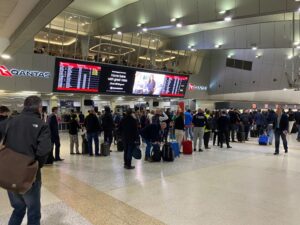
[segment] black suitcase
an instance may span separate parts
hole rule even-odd
[[[85,136],[85,134],[83,134],[82,136],[81,134],[82,140],[82,154],[89,154],[88,146],[88,142]]]
[[[241,131],[237,132],[237,138],[238,142],[245,142],[245,133],[243,132],[239,132]]]
[[[250,130],[250,137],[254,138],[258,137],[258,131],[256,130]]]
[[[154,144],[151,152],[151,161],[154,162],[160,162],[161,160],[161,153],[160,146],[158,144]]]
[[[105,142],[101,144],[100,148],[100,152],[101,156],[109,156],[110,154],[110,144],[106,142]]]
[[[172,145],[170,143],[166,143],[163,145],[162,152],[162,157],[163,161],[171,162],[174,161],[174,152],[172,148]]]

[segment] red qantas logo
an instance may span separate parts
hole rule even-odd
[[[13,76],[9,70],[4,66],[2,66],[4,65],[0,66],[0,76],[11,77]]]

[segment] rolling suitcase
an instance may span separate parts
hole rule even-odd
[[[174,157],[177,158],[175,157],[180,157],[180,154],[179,145],[177,141],[171,141],[170,143],[172,147],[172,149],[174,153]]]
[[[182,143],[183,149],[183,154],[188,154],[188,155],[192,154],[193,150],[192,152],[192,141],[188,140],[184,140]]]
[[[260,136],[258,141],[259,143],[259,145],[267,145],[268,143],[268,136],[264,134]]]
[[[82,136],[81,134],[82,140],[82,154],[89,154],[88,147],[88,142],[84,133]]]
[[[166,143],[163,145],[162,152],[162,157],[163,161],[171,162],[174,161],[174,153],[172,149],[172,145],[170,143]]]
[[[101,144],[100,151],[101,156],[109,156],[110,154],[110,144],[106,142],[105,142]]]
[[[160,162],[161,160],[161,153],[160,146],[158,144],[154,144],[152,147],[151,156],[151,161],[154,162]]]

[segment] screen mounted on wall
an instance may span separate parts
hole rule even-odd
[[[99,85],[101,69],[101,66],[82,63],[73,62],[65,61],[56,61],[56,76],[54,88],[54,91],[73,92],[99,93]]]

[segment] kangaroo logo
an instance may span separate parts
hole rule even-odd
[[[9,70],[4,66],[2,66],[4,65],[0,66],[0,76],[8,77],[12,77],[13,76]]]

